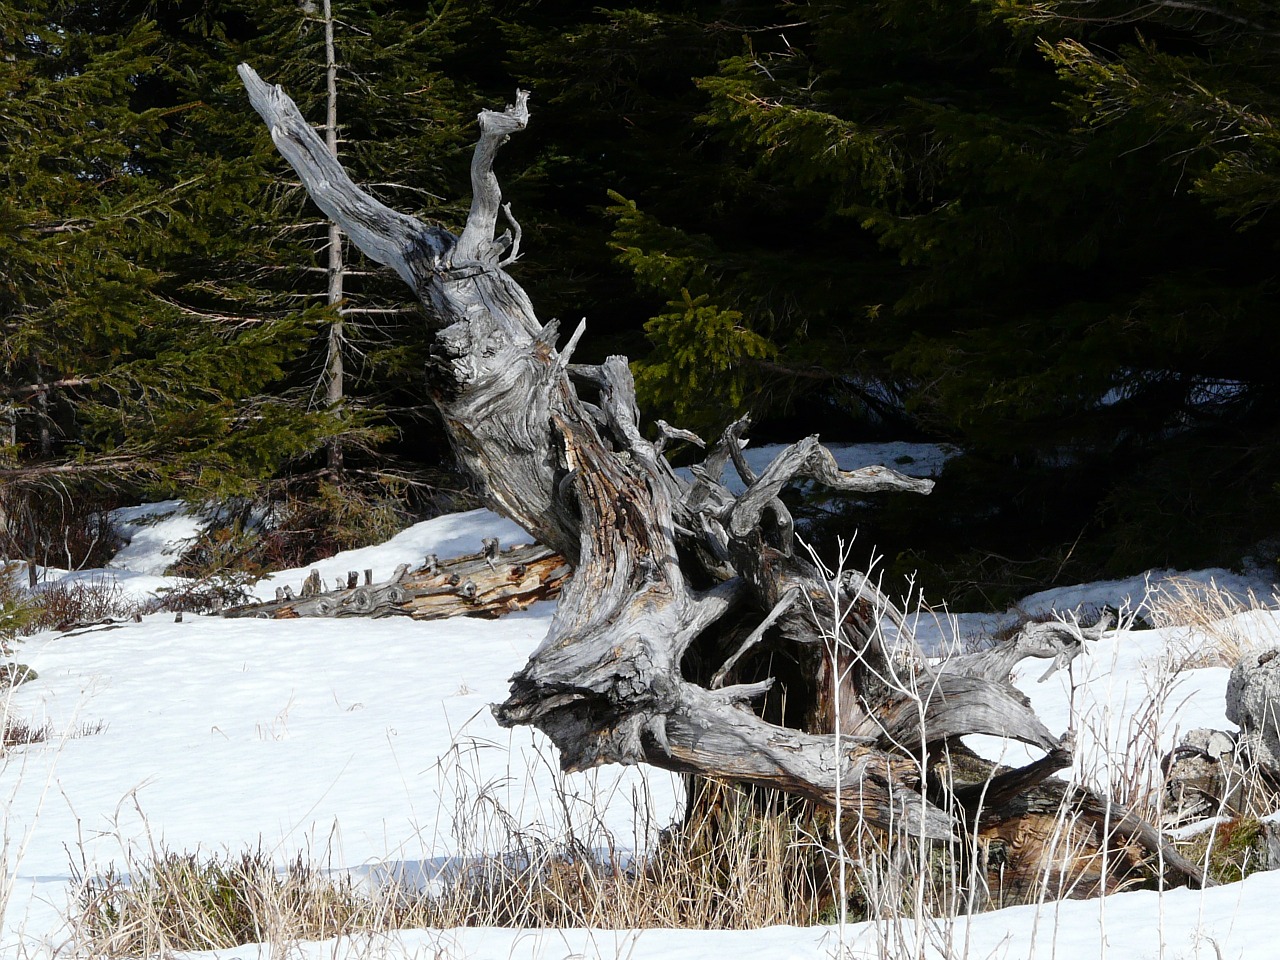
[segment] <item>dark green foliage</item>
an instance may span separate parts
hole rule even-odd
[[[317,81],[323,93],[324,59],[316,20],[294,4],[182,3],[159,6],[125,0],[91,5],[68,3],[21,11],[0,6],[6,60],[0,65],[8,133],[0,157],[0,256],[6,266],[0,296],[5,335],[0,380],[0,461],[5,483],[0,553],[66,563],[42,551],[54,520],[33,490],[56,482],[57,503],[84,498],[84,487],[110,484],[122,498],[176,494],[195,499],[315,486],[314,463],[335,435],[353,452],[347,482],[377,491],[407,472],[379,449],[405,429],[423,436],[425,335],[419,311],[396,280],[355,261],[346,304],[353,389],[340,417],[327,408],[320,388],[324,334],[335,313],[325,305],[324,225],[289,178],[259,119],[247,107],[234,65],[250,58],[314,112]],[[465,203],[466,159],[461,153],[473,110],[466,97],[430,67],[457,50],[449,37],[467,22],[457,5],[442,3],[409,19],[390,4],[353,5],[343,13],[341,113],[357,153],[343,159],[362,179],[381,181],[387,201],[422,214],[441,195]]]
[[[335,1],[342,162],[390,205],[454,229],[464,220],[474,113],[532,87],[533,128],[503,151],[499,174],[526,236],[517,273],[547,319],[589,320],[579,360],[630,353],[646,414],[712,434],[746,409],[761,422],[756,437],[947,439],[965,450],[927,502],[814,506],[832,538],[858,526],[907,569],[921,565],[933,585],[994,599],[1061,578],[1232,560],[1280,530],[1280,384],[1275,373],[1280,150],[1274,4],[1237,0],[1195,11],[1109,0],[662,2],[633,7],[494,1],[416,5]],[[246,103],[233,66],[242,59],[287,88],[314,123],[325,117],[321,4],[124,0],[90,3],[0,4],[0,263],[0,454],[5,526],[19,553],[36,551],[34,484],[95,478],[189,496],[263,495],[316,506],[321,553],[429,498],[446,456],[426,397],[427,328],[399,281],[349,250],[343,313],[348,381],[341,409],[329,409],[321,385],[333,308],[326,305],[326,229]],[[325,455],[334,436],[345,451],[341,478]]]
[[[694,82],[741,46],[741,25],[751,8],[768,8],[770,4],[726,4],[664,0],[638,9],[581,3],[496,3],[494,11],[502,27],[498,62],[505,61],[514,81],[532,91],[533,137],[515,139],[503,155],[504,186],[525,226],[528,250],[539,252],[520,265],[518,276],[535,295],[540,314],[561,319],[568,330],[585,314],[590,332],[581,345],[582,359],[596,360],[613,351],[637,357],[646,351],[643,323],[681,297],[681,284],[635,293],[627,266],[614,260],[607,209],[622,200],[612,190],[658,215],[669,209],[700,210],[714,196],[705,189],[725,171],[705,149],[707,136],[696,120],[706,101]]]
[[[681,299],[670,302],[671,312],[655,316],[644,327],[655,348],[646,360],[637,364],[636,387],[672,410],[675,419],[688,427],[702,429],[722,427],[725,414],[743,413],[747,392],[758,376],[756,361],[770,358],[777,352],[771,343],[743,325],[743,314],[733,309],[721,309],[710,303],[707,293],[694,298],[684,289]]]
[[[0,64],[6,133],[0,152],[0,258],[5,264],[0,306],[4,334],[0,381],[3,552],[32,555],[48,516],[32,505],[36,489],[57,490],[59,502],[103,483],[216,495],[273,474],[281,464],[313,447],[330,429],[323,417],[308,415],[279,393],[287,370],[310,336],[308,315],[294,311],[289,317],[223,316],[207,311],[208,298],[186,295],[210,280],[183,270],[217,257],[222,238],[216,231],[219,216],[247,216],[253,203],[232,190],[236,175],[183,140],[183,127],[199,103],[147,103],[146,84],[164,63],[165,43],[156,25],[143,19],[107,20],[103,9],[63,3],[0,7],[0,34],[5,55]]]
[[[935,594],[971,577],[976,589],[1028,589],[1062,578],[1133,571],[1155,564],[1227,563],[1280,528],[1277,374],[1276,227],[1267,214],[1275,198],[1273,125],[1280,88],[1266,41],[1277,25],[1270,6],[1228,4],[1220,16],[1111,4],[930,3],[923,0],[883,0],[864,4],[779,4],[771,15],[792,25],[745,34],[739,51],[697,82],[708,99],[700,118],[719,179],[700,178],[701,204],[621,203],[615,207],[619,253],[642,287],[676,298],[684,288],[762,339],[762,356],[747,373],[757,414],[842,410],[855,436],[918,433],[958,443],[965,450],[928,502],[851,508],[848,519],[911,567],[924,564]],[[700,390],[672,344],[660,336],[639,368],[646,398],[669,408]],[[721,394],[700,422],[729,420],[738,405],[736,378],[720,378]],[[705,345],[727,361],[726,343]]]
[[[316,123],[325,120],[325,54],[319,6],[235,4],[202,9],[206,17],[174,16],[167,27],[175,59],[185,67],[157,77],[151,94],[170,100],[199,99],[205,112],[183,134],[237,165],[236,193],[246,204],[215,224],[226,253],[185,268],[185,274],[204,276],[190,295],[206,299],[206,309],[224,314],[272,317],[306,316],[315,325],[308,348],[289,369],[287,396],[296,407],[333,418],[353,474],[388,468],[386,443],[422,419],[421,369],[425,356],[425,333],[419,310],[396,279],[344,245],[344,301],[336,308],[328,305],[328,228],[276,152],[258,118],[247,107],[234,67],[249,60],[267,77],[286,86]],[[441,3],[407,13],[388,3],[335,4],[339,131],[343,162],[357,179],[372,183],[388,203],[430,219],[457,212],[436,203],[440,195],[462,200],[466,162],[449,163],[460,152],[469,120],[457,105],[466,98],[435,67],[456,48],[452,35],[467,24],[457,5]],[[340,318],[345,334],[346,379],[341,410],[329,410],[326,395],[328,328]]]

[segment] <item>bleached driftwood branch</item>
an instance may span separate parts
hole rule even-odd
[[[493,710],[502,725],[532,724],[551,736],[566,769],[639,762],[703,776],[775,787],[824,803],[845,805],[871,823],[928,837],[951,837],[968,815],[922,769],[913,746],[931,756],[962,734],[979,730],[1019,738],[1051,751],[1048,767],[1061,760],[1061,743],[1039,721],[1019,693],[993,670],[927,671],[902,684],[880,632],[883,599],[852,578],[833,584],[822,569],[794,549],[794,524],[781,496],[786,485],[803,480],[858,493],[886,490],[927,493],[933,484],[878,467],[844,473],[814,437],[788,447],[756,476],[741,454],[745,420],[731,426],[687,479],[674,472],[661,452],[666,439],[697,439],[667,425],[658,444],[646,439],[624,357],[585,367],[568,362],[582,329],[559,351],[557,323],[540,324],[528,296],[505,272],[516,240],[495,236],[503,199],[493,167],[501,143],[529,124],[526,94],[504,111],[483,111],[471,172],[474,195],[468,219],[459,237],[391,211],[361,190],[333,163],[285,94],[242,65],[240,73],[273,138],[318,203],[370,257],[395,268],[423,302],[435,337],[428,384],[460,464],[472,476],[488,502],[574,566],[546,638],[512,680],[510,696]],[[773,650],[784,650],[815,677],[815,705],[802,729],[768,722],[753,707],[775,687],[775,678],[758,672]],[[836,719],[824,705],[835,669],[849,688],[839,749],[831,733]],[[720,480],[730,462],[748,486],[735,495]],[[842,652],[834,661],[826,654],[834,639]],[[824,619],[823,605],[843,613]]]

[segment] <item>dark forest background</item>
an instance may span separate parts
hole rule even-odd
[[[544,317],[589,324],[578,357],[631,356],[646,413],[710,435],[749,410],[756,440],[924,440],[958,447],[932,497],[806,504],[819,543],[858,533],[896,573],[917,570],[930,597],[996,605],[1037,587],[1170,565],[1273,563],[1280,548],[1280,211],[1280,8],[1268,0],[866,0],[862,2],[672,2],[613,8],[569,2],[388,3],[364,0],[261,2],[26,2],[0,5],[0,555],[74,567],[108,548],[103,509],[169,495],[218,505],[225,521],[187,562],[190,572],[305,560],[382,536],[414,518],[470,502],[426,402],[427,328],[406,288],[347,245],[331,260],[328,232],[249,106],[233,70],[242,59],[287,89],[317,125],[327,116],[325,28],[332,30],[340,159],[390,205],[449,228],[464,221],[474,114],[530,88],[533,123],[501,156],[499,175],[524,232],[524,257],[513,269]]]

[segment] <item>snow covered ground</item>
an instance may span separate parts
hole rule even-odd
[[[298,854],[348,868],[382,864],[400,874],[452,851],[452,809],[460,790],[487,785],[529,824],[553,818],[551,749],[534,732],[499,730],[485,705],[505,697],[507,679],[543,638],[554,606],[546,603],[495,622],[465,619],[426,623],[405,620],[277,621],[158,615],[127,623],[31,637],[19,644],[19,659],[39,672],[39,680],[11,691],[9,714],[73,735],[56,742],[14,750],[0,775],[14,887],[5,921],[4,950],[23,948],[32,956],[52,955],[58,942],[73,868],[94,873],[154,844],[170,850],[243,850],[262,845],[283,863]],[[515,543],[515,528],[485,511],[422,523],[376,550],[342,555],[334,570],[373,564],[381,570],[433,551],[445,556],[477,550],[481,536],[506,535]],[[630,844],[637,770],[611,769],[568,778],[583,805],[603,807],[610,830]],[[650,791],[667,814],[675,808],[676,778],[647,771]],[[74,736],[79,728],[101,726],[92,736]]]
[[[15,658],[36,668],[40,678],[9,693],[9,715],[52,726],[66,737],[10,751],[0,765],[7,903],[0,939],[0,958],[64,956],[72,881],[158,849],[238,852],[261,845],[279,863],[305,857],[362,875],[388,870],[426,877],[455,847],[453,811],[485,788],[527,824],[564,817],[551,795],[558,775],[552,749],[532,730],[499,730],[486,706],[505,697],[507,681],[544,635],[554,606],[545,603],[498,621],[317,620],[263,621],[156,615],[137,622],[38,635],[20,642]],[[889,934],[923,942],[938,957],[1274,958],[1279,871],[1208,891],[1133,892],[1099,900],[1007,909],[916,931],[861,925],[847,931],[848,956],[880,957]],[[462,930],[418,931],[295,947],[296,957],[657,958],[818,958],[838,954],[834,927],[739,932]],[[1020,681],[1050,729],[1080,731],[1082,776],[1106,779],[1102,747],[1124,743],[1133,713],[1162,680],[1169,652],[1187,644],[1185,628],[1122,632],[1096,645],[1087,663],[1038,685],[1036,668]],[[526,539],[514,526],[482,510],[418,524],[380,547],[350,552],[318,566],[328,581],[350,569],[372,568],[380,578],[403,562],[475,551],[482,536],[499,536],[506,545]],[[659,823],[674,815],[680,800],[676,778],[654,770],[609,768],[563,779],[572,817],[603,809],[605,824],[625,847],[645,844],[632,831],[642,793]],[[1229,727],[1223,714],[1224,668],[1179,672],[1159,718],[1163,743],[1194,726]],[[194,532],[193,519],[174,508],[168,519],[136,530],[114,573],[129,590],[155,590],[171,543]],[[1059,591],[1028,599],[1023,609],[1036,611],[1141,599],[1140,580]],[[1238,627],[1262,645],[1280,642],[1280,613],[1242,614]],[[985,753],[1016,763],[1024,754],[998,741],[975,741]],[[1000,618],[965,616],[952,623],[951,633],[975,632]],[[216,953],[225,960],[282,955],[277,950],[241,947]],[[268,595],[279,581],[297,585],[307,571],[288,571],[259,586]],[[1270,585],[1255,577],[1228,583],[1269,597]]]

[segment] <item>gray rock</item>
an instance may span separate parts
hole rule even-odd
[[[1189,731],[1163,762],[1165,798],[1162,826],[1169,828],[1208,817],[1236,813],[1241,805],[1243,776],[1236,762],[1237,737],[1224,731],[1202,728]]]
[[[1198,750],[1212,760],[1220,761],[1234,753],[1237,745],[1237,738],[1228,732],[1206,728],[1198,728],[1190,731],[1183,737],[1181,743],[1186,747]]]
[[[1270,817],[1262,820],[1263,836],[1266,850],[1263,859],[1263,870],[1275,870],[1280,869],[1280,822]]]
[[[1271,650],[1260,654],[1251,654],[1242,659],[1231,672],[1226,693],[1226,716],[1241,728],[1243,753],[1255,764],[1274,778],[1280,779],[1280,650]]]

